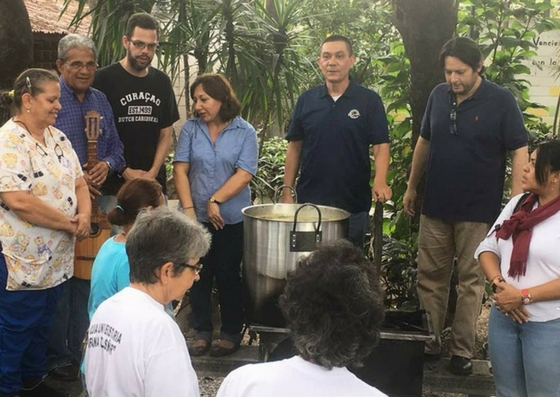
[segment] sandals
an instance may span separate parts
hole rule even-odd
[[[188,345],[188,349],[190,356],[196,357],[205,355],[210,349],[211,347],[211,342],[204,339],[196,339],[193,343]]]
[[[222,339],[218,339],[212,346],[210,350],[210,356],[215,357],[221,357],[229,355],[235,353],[239,349],[240,345],[239,343],[235,343],[227,340]]]

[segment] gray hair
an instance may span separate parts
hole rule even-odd
[[[58,46],[58,57],[61,61],[65,61],[68,51],[74,48],[86,48],[90,50],[93,54],[94,58],[97,59],[97,53],[95,45],[92,39],[86,36],[78,34],[69,34],[60,39]]]
[[[338,240],[324,243],[310,255],[302,259],[295,270],[289,275],[286,287],[278,302],[290,328],[295,347],[304,359],[328,369],[353,365],[359,365],[379,341],[379,331],[384,315],[379,279],[374,266],[364,256],[361,250],[345,240]]]
[[[126,244],[126,249],[130,266],[130,276],[131,282],[150,284],[156,283],[157,279],[156,270],[169,261],[173,263],[173,272],[175,276],[181,275],[190,259],[203,257],[210,249],[211,236],[204,226],[180,212],[162,206],[155,209],[143,210],[138,216],[132,229],[129,233]]]

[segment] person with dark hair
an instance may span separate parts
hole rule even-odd
[[[86,182],[77,156],[66,136],[53,125],[61,108],[59,78],[54,72],[41,69],[28,69],[17,77],[13,91],[1,94],[4,103],[12,102],[16,110],[15,115],[0,128],[0,241],[1,245],[0,268],[0,397],[59,397],[68,395],[52,389],[43,382],[46,372],[45,367],[48,333],[52,317],[62,293],[64,283],[73,276],[74,248],[76,238],[88,237],[90,226],[91,203]]]
[[[142,179],[135,179],[126,182],[117,194],[117,206],[108,214],[108,218],[112,225],[122,226],[122,232],[108,239],[100,249],[94,261],[92,270],[91,287],[88,306],[89,318],[91,319],[97,308],[102,302],[130,284],[129,272],[130,272],[129,264],[125,249],[127,235],[132,228],[137,216],[141,210],[156,208],[164,204],[164,200],[161,187],[157,181]]]
[[[359,364],[370,354],[380,338],[379,330],[384,316],[384,311],[378,276],[372,263],[365,259],[362,251],[344,239],[323,244],[306,258],[302,259],[294,271],[288,277],[287,284],[279,302],[298,353],[295,357],[275,362],[247,365],[231,372],[225,379],[218,392],[217,397],[344,396],[360,397],[365,396],[380,397],[386,395],[357,378],[345,367]]]
[[[100,135],[96,142],[98,162],[88,170],[84,170],[84,177],[88,185],[92,200],[98,200],[99,208],[104,212],[114,208],[116,200],[114,195],[101,195],[102,186],[109,174],[124,167],[123,146],[117,133],[111,107],[105,95],[91,86],[97,66],[95,45],[90,38],[77,34],[68,34],[58,42],[58,58],[56,63],[60,76],[61,95],[60,100],[62,108],[58,114],[55,127],[63,131],[70,141],[82,165],[86,165],[88,158],[88,140],[85,133],[86,129],[85,115],[90,111],[96,111],[100,117]],[[47,367],[50,376],[56,379],[68,381],[78,379],[78,366],[82,358],[81,348],[83,339],[89,323],[87,308],[90,286],[90,280],[73,277],[65,285],[63,296],[53,319],[50,335]]]
[[[164,163],[171,144],[173,125],[179,118],[178,110],[171,81],[166,74],[150,65],[158,47],[159,25],[154,17],[146,13],[132,14],[128,21],[125,34],[122,39],[122,43],[126,50],[126,55],[121,61],[98,70],[95,75],[93,86],[103,92],[107,97],[111,105],[117,130],[124,147],[125,165],[120,168],[115,168],[116,172],[109,175],[103,187],[103,194],[115,194],[126,180],[141,178],[158,180],[166,195],[166,174]]]
[[[451,358],[449,370],[458,376],[471,374],[477,321],[481,306],[484,289],[484,275],[472,256],[476,248],[484,238],[490,225],[499,215],[503,193],[507,152],[511,153],[511,196],[521,193],[521,172],[527,157],[528,136],[519,107],[511,92],[484,79],[480,74],[483,68],[482,55],[475,42],[465,37],[456,37],[443,45],[440,58],[447,81],[435,87],[429,97],[421,128],[421,134],[416,144],[408,186],[403,199],[404,210],[411,216],[415,215],[416,190],[425,170],[427,174],[418,241],[418,293],[421,306],[429,313],[436,339],[426,343],[426,360],[438,360],[441,356],[441,335],[446,317],[452,272],[456,261],[458,278],[457,301],[452,327],[450,346]]]
[[[131,231],[127,234],[126,251],[130,266],[130,285],[102,303],[94,313],[88,333],[85,360],[85,380],[89,397],[122,396],[150,397],[169,396],[199,397],[198,381],[191,363],[185,340],[176,322],[165,312],[164,307],[173,300],[179,300],[198,278],[202,266],[198,260],[207,253],[210,243],[210,235],[203,226],[183,213],[162,206],[152,210],[142,211],[138,216]]]
[[[474,255],[494,290],[494,303],[490,312],[488,341],[494,379],[498,397],[537,396],[554,396],[558,394],[560,383],[560,369],[558,362],[560,351],[560,257],[557,253],[560,240],[560,141],[550,141],[539,145],[524,168],[520,186],[528,193],[513,197],[495,222],[491,232],[479,246]]]
[[[356,60],[350,40],[344,36],[331,35],[322,42],[318,65],[325,79],[325,84],[306,91],[298,98],[286,138],[289,142],[286,155],[284,185],[294,186],[298,172],[301,168],[297,189],[298,201],[331,206],[343,209],[351,213],[349,220],[349,240],[359,247],[363,247],[365,236],[369,226],[369,214],[372,204],[372,198],[383,202],[391,198],[392,192],[386,181],[390,157],[388,126],[384,107],[381,99],[377,93],[350,80],[349,74]],[[293,203],[291,189],[284,188],[282,202]],[[371,187],[371,170],[370,147],[375,166],[375,176]]]
[[[212,247],[203,261],[205,265],[200,280],[191,290],[191,314],[190,325],[196,331],[195,340],[188,346],[192,356],[204,355],[209,349],[212,356],[224,356],[235,352],[239,347],[243,322],[243,288],[240,269],[243,252],[243,215],[240,209],[251,204],[249,184],[257,169],[258,150],[256,133],[253,127],[239,116],[240,104],[229,82],[220,74],[205,74],[198,77],[190,87],[190,95],[194,102],[195,117],[187,121],[182,128],[175,153],[173,173],[177,192],[183,211],[194,219],[198,219],[209,229],[213,237]],[[222,323],[220,338],[212,345],[211,297],[214,277],[217,285]]]

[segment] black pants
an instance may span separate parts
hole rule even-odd
[[[190,291],[192,308],[190,324],[196,331],[196,338],[210,341],[212,337],[213,327],[211,319],[212,312],[211,299],[213,282],[215,278],[219,296],[219,301],[222,324],[220,338],[236,343],[240,342],[243,323],[243,286],[241,276],[241,264],[243,252],[243,222],[231,225],[226,225],[222,230],[216,230],[209,224],[205,224],[212,235],[212,243],[209,253],[200,261],[204,266],[200,274],[200,280],[194,283]]]

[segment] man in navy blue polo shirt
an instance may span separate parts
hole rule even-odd
[[[436,340],[426,345],[426,359],[438,359],[441,354],[441,333],[444,326],[453,264],[456,259],[459,280],[457,304],[452,329],[450,348],[452,356],[449,369],[455,374],[467,375],[473,372],[471,360],[474,350],[476,323],[480,310],[484,288],[484,276],[473,256],[475,250],[500,212],[504,183],[507,152],[512,156],[512,196],[521,192],[521,172],[528,159],[527,143],[528,135],[524,125],[522,115],[514,97],[508,90],[483,79],[480,74],[483,68],[482,55],[476,43],[469,38],[458,37],[446,42],[440,54],[440,62],[445,72],[446,82],[436,86],[430,95],[422,123],[421,134],[414,151],[412,169],[404,199],[404,210],[413,216],[417,186],[425,169],[427,173],[424,203],[420,220],[417,290],[422,307],[430,314]]]
[[[284,185],[293,186],[300,167],[301,171],[297,186],[298,201],[342,208],[351,212],[349,238],[357,247],[362,247],[369,220],[372,197],[376,200],[385,201],[390,199],[392,192],[386,181],[389,159],[389,141],[387,121],[384,106],[378,94],[351,81],[348,74],[355,62],[351,43],[345,36],[333,35],[323,41],[318,65],[325,78],[325,84],[306,91],[298,99],[286,138],[289,142],[286,158]],[[373,153],[375,164],[375,176],[372,189],[370,185],[371,176],[370,145]],[[286,188],[283,192],[283,202],[292,202],[290,191]]]

